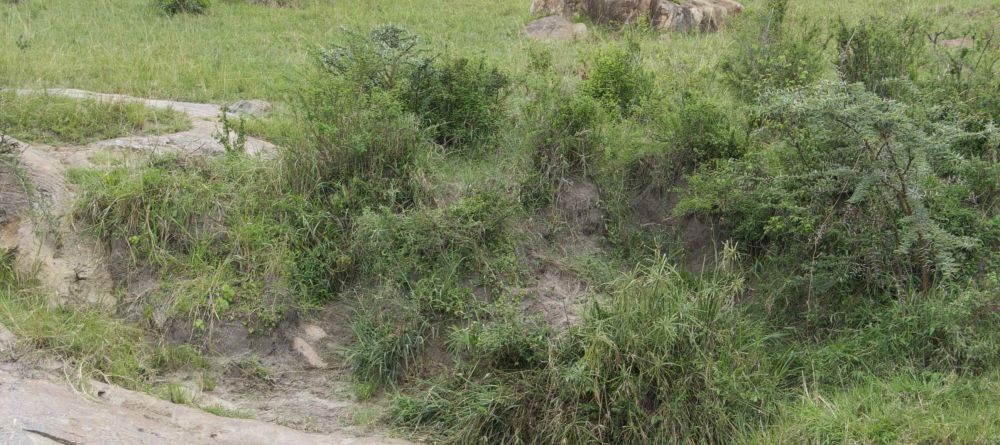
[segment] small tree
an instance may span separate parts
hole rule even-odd
[[[681,212],[719,215],[737,238],[783,255],[802,267],[796,277],[805,280],[810,296],[817,289],[824,292],[897,289],[902,296],[910,285],[927,292],[935,279],[953,277],[980,240],[945,224],[949,213],[972,204],[945,190],[964,179],[956,176],[955,162],[962,162],[951,144],[965,134],[953,125],[929,122],[913,116],[903,103],[887,100],[865,90],[862,84],[823,83],[819,86],[777,95],[758,110],[764,137],[771,145],[746,161],[733,161],[713,170],[703,170],[693,176],[691,193],[677,208]]]

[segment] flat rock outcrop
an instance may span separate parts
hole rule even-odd
[[[581,23],[573,23],[565,17],[560,15],[552,15],[532,21],[526,25],[523,31],[525,35],[535,40],[548,41],[567,41],[586,36],[588,32],[586,25]]]
[[[743,5],[733,0],[557,0],[534,0],[531,7],[531,13],[569,16],[576,14],[586,15],[598,23],[624,25],[646,18],[650,19],[653,27],[660,30],[692,31],[713,32],[723,27],[728,17],[743,10]]]
[[[16,371],[0,368],[0,443],[15,445],[40,444],[67,444],[170,445],[174,444],[255,445],[291,444],[304,445],[413,445],[406,441],[382,437],[355,437],[344,434],[312,434],[256,420],[220,417],[189,406],[179,405],[115,386],[92,382],[88,394],[80,394],[69,386],[44,379],[19,376]]]

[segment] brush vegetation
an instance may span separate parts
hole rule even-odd
[[[383,421],[415,439],[450,444],[992,443],[1000,439],[995,423],[1000,365],[1000,132],[1000,43],[992,26],[1000,12],[979,2],[954,2],[931,15],[929,2],[747,1],[747,11],[716,35],[672,34],[667,44],[643,26],[621,29],[595,27],[594,38],[571,44],[531,44],[514,30],[528,19],[526,5],[503,2],[397,2],[377,8],[301,0],[290,8],[261,8],[258,2],[215,2],[206,14],[165,17],[145,7],[104,12],[149,32],[147,39],[118,38],[119,52],[95,54],[98,60],[128,57],[148,64],[123,76],[113,63],[98,75],[65,56],[15,66],[0,64],[0,76],[10,82],[67,82],[105,90],[201,99],[231,99],[245,94],[282,100],[276,115],[234,128],[281,144],[275,158],[251,156],[236,148],[219,157],[151,156],[118,160],[99,170],[74,171],[77,222],[108,242],[126,245],[132,270],[152,269],[166,284],[144,300],[147,317],[164,305],[173,323],[189,327],[191,344],[205,348],[220,320],[237,321],[265,335],[288,316],[336,303],[350,308],[352,337],[344,355],[359,398],[378,398],[388,406]],[[156,373],[148,346],[116,344],[99,347],[66,326],[46,335],[48,323],[88,313],[31,308],[8,277],[5,320],[40,347],[62,352],[109,376]],[[0,47],[0,62],[31,52],[48,52],[63,39],[43,26],[53,21],[29,3],[3,6],[3,20],[27,25],[0,30],[11,41],[23,29],[24,48]],[[582,289],[577,317],[565,327],[543,313],[527,311],[551,276],[570,276]],[[215,37],[233,23],[240,16],[250,35],[305,26],[297,38],[265,43],[238,38],[250,55]],[[158,72],[139,45],[192,47],[170,60],[193,61]],[[105,319],[90,327],[134,339],[134,326]],[[968,35],[971,43],[955,48],[939,42]],[[314,24],[317,19],[346,25],[342,30]],[[190,37],[214,44],[183,45]]]

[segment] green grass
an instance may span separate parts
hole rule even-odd
[[[0,92],[0,130],[24,142],[57,145],[80,145],[96,141],[131,135],[174,133],[191,127],[188,118],[180,113],[168,110],[155,110],[136,103],[116,103],[74,99],[42,94],[17,94],[9,92]]]
[[[53,307],[46,296],[32,289],[32,283],[16,272],[10,257],[3,256],[0,260],[0,322],[10,330],[22,344],[66,360],[75,370],[73,377],[84,383],[91,377],[133,388],[142,387],[154,371],[154,348],[142,340],[144,333],[134,326],[114,318],[110,312],[98,308],[84,309]]]
[[[134,0],[29,0],[17,5],[0,4],[0,85],[27,87],[61,86],[154,97],[204,101],[219,101],[246,98],[279,99],[291,91],[296,72],[310,61],[310,52],[338,37],[341,27],[364,30],[381,23],[397,23],[426,38],[435,47],[460,56],[481,55],[516,73],[524,72],[530,48],[551,47],[558,70],[570,73],[580,68],[582,58],[613,33],[599,29],[587,43],[538,45],[520,35],[520,28],[531,19],[528,0],[403,0],[391,2],[372,0],[337,2],[325,0],[298,0],[296,7],[274,8],[242,2],[214,2],[207,14],[166,16],[158,12],[150,2]],[[711,35],[672,35],[663,40],[651,37],[643,42],[652,69],[660,73],[674,73],[691,79],[715,78],[712,68],[722,49],[732,44],[733,32],[727,30]],[[927,0],[895,0],[875,3],[864,0],[804,0],[793,2],[792,15],[826,22],[837,15],[855,19],[877,11],[897,16],[908,12],[929,13],[940,3]],[[981,0],[950,1],[942,14],[959,28],[967,19],[962,13],[976,7],[987,11],[984,20],[991,14]],[[761,4],[761,0],[744,1],[749,9]]]
[[[952,374],[903,374],[881,378],[870,376],[857,385],[840,390],[808,388],[808,392],[799,399],[784,406],[778,422],[772,427],[751,436],[743,442],[750,444],[827,444],[862,445],[918,443],[925,444],[984,444],[1000,442],[1000,427],[995,420],[1000,414],[996,401],[1000,398],[1000,374],[993,372],[978,376],[964,376]]]

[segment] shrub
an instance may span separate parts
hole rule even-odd
[[[353,236],[355,253],[362,275],[405,285],[417,283],[424,278],[458,284],[459,278],[475,275],[482,285],[496,283],[512,266],[513,248],[507,226],[515,208],[510,199],[493,190],[487,190],[464,198],[450,205],[439,208],[417,210],[396,214],[384,212],[366,212],[357,219]]]
[[[538,369],[546,363],[551,333],[548,326],[536,321],[527,320],[519,313],[520,309],[512,305],[499,304],[491,311],[489,320],[454,329],[449,337],[449,346],[453,351],[467,354],[474,367],[490,373],[495,370],[508,371]]]
[[[538,105],[531,110],[531,120],[538,125],[530,140],[532,151],[532,174],[522,187],[522,199],[530,205],[545,205],[551,201],[561,181],[572,176],[586,175],[600,155],[600,128],[607,114],[597,100],[585,95],[571,95],[562,93],[537,101]]]
[[[653,76],[643,68],[640,51],[637,43],[633,42],[624,47],[618,46],[607,47],[598,54],[581,87],[581,92],[597,100],[609,110],[619,113],[624,116],[632,114],[638,107],[653,92]]]
[[[447,146],[463,145],[481,142],[496,131],[504,115],[504,101],[509,81],[508,76],[495,67],[491,67],[483,60],[457,59],[425,64],[415,71],[408,87],[404,93],[408,109],[421,116],[425,124],[432,127],[438,143]]]
[[[746,143],[740,139],[739,128],[719,105],[700,93],[685,92],[681,97],[677,106],[662,113],[659,119],[656,137],[659,143],[667,145],[665,156],[669,157],[672,168],[684,171],[717,159],[736,159],[742,156]]]
[[[734,46],[734,51],[724,56],[721,66],[725,79],[737,96],[749,101],[768,91],[788,88],[810,84],[820,76],[823,63],[821,47],[818,42],[819,38],[819,28],[812,26],[803,31],[801,35],[792,35],[786,28],[787,0],[768,0],[765,7],[748,21],[749,27],[739,38],[741,43]]]
[[[181,13],[200,14],[206,13],[210,5],[210,0],[154,0],[154,6],[159,10],[169,15],[173,15]]]
[[[419,39],[404,29],[393,25],[381,25],[366,34],[347,32],[344,43],[323,49],[320,54],[321,66],[330,73],[365,92],[382,91],[400,102],[405,110],[419,116],[423,125],[430,127],[436,141],[446,146],[480,143],[495,132],[504,114],[504,101],[509,83],[509,76],[482,60],[471,60],[462,58],[442,60],[426,55]]]
[[[320,66],[332,74],[365,91],[376,89],[387,91],[395,88],[409,77],[410,73],[419,66],[426,65],[429,61],[421,48],[419,38],[403,28],[393,25],[378,25],[366,34],[350,31],[344,31],[343,43],[331,45],[321,50],[319,56]]]
[[[892,87],[891,80],[906,78],[913,79],[917,63],[925,53],[925,30],[926,24],[910,16],[897,21],[884,18],[875,18],[863,20],[855,26],[851,26],[841,20],[835,33],[839,52],[837,67],[842,79],[848,83],[861,82],[870,90],[884,96],[888,95]]]
[[[166,156],[153,159],[144,168],[130,169],[123,167],[114,168],[106,172],[91,171],[85,172],[79,171],[72,173],[72,179],[82,186],[74,216],[90,225],[105,240],[125,240],[138,259],[148,260],[155,264],[164,265],[170,262],[175,255],[187,253],[199,245],[207,245],[223,233],[204,230],[212,217],[218,218],[222,210],[218,187],[209,180],[213,175],[211,166],[201,160]]]
[[[302,105],[309,138],[305,145],[291,148],[284,153],[284,166],[288,180],[295,189],[308,194],[330,195],[329,201],[343,208],[356,210],[368,206],[408,206],[414,201],[416,190],[412,181],[418,159],[429,150],[426,131],[422,130],[416,117],[404,110],[402,104],[385,92],[362,94],[352,85],[340,82],[329,82],[318,78],[305,94]]]
[[[958,277],[971,253],[984,246],[974,232],[954,229],[944,216],[961,208],[982,216],[971,218],[974,227],[985,227],[989,221],[970,203],[944,191],[962,178],[956,177],[953,162],[962,163],[952,150],[960,130],[944,123],[933,124],[911,114],[903,103],[886,100],[864,90],[862,84],[846,85],[826,83],[819,86],[778,95],[759,111],[772,145],[744,161],[727,162],[714,169],[706,168],[692,176],[689,194],[678,206],[677,213],[701,213],[719,216],[732,235],[745,245],[765,248],[777,258],[785,258],[796,272],[794,281],[808,295],[842,295],[886,291],[904,296],[912,286],[928,292],[933,281]]]

